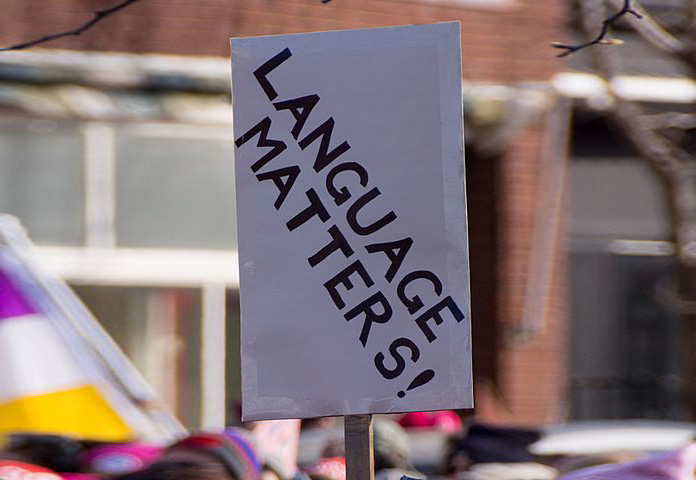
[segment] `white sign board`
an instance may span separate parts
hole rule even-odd
[[[460,36],[458,23],[232,39],[232,76],[242,328],[242,374],[243,416],[244,420],[295,418],[472,407],[472,394],[468,267],[464,179]]]

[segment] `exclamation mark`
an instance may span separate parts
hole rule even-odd
[[[434,377],[435,373],[431,368],[422,372],[414,378],[414,379],[409,385],[406,391],[409,391],[413,389],[421,386],[431,381]],[[399,398],[405,398],[406,392],[402,390],[397,393]]]

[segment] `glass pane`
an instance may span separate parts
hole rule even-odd
[[[123,135],[119,139],[117,145],[117,239],[119,246],[129,247],[178,248],[236,248],[236,221],[233,160],[230,140],[159,138],[141,138]]]
[[[82,143],[78,130],[73,126],[46,120],[14,120],[0,120],[0,213],[8,213],[18,217],[36,243],[64,245],[78,245],[84,242],[83,202],[84,196],[84,174],[82,160]]]
[[[666,289],[673,288],[670,275],[673,268],[670,257],[628,255],[620,256],[604,252],[571,252],[569,266],[571,299],[569,396],[571,417],[576,420],[640,418],[683,420],[686,414],[680,395],[680,374],[678,360],[678,320],[661,299]]]
[[[607,159],[587,161],[574,160],[571,165],[570,206],[570,234],[577,237],[594,238],[621,238],[647,240],[667,240],[669,230],[668,215],[663,198],[662,186],[656,175],[651,172],[647,164],[636,158]]]
[[[200,336],[201,290],[190,288],[155,288],[91,286],[73,286],[74,290],[139,371],[153,387],[162,401],[188,428],[195,429],[200,428]]]

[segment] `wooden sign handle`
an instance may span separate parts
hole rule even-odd
[[[347,480],[374,480],[373,428],[372,415],[349,415],[344,417],[344,423],[346,470]]]

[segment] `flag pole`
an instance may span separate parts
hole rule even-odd
[[[345,452],[346,464],[346,476],[347,480],[374,480],[373,426],[373,422],[372,415],[368,414],[366,415],[348,415],[344,417]]]

